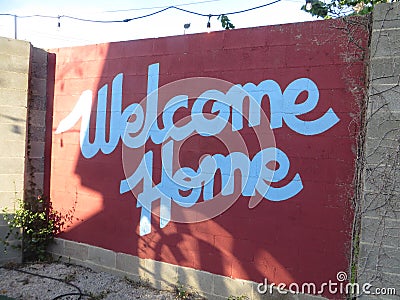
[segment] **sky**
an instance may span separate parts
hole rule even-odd
[[[181,0],[177,1],[165,0],[150,1],[126,0],[92,0],[88,1],[78,0],[0,0],[0,13],[15,14],[19,16],[35,15],[36,14],[52,16],[56,18],[17,17],[17,38],[31,42],[34,46],[46,49],[118,41],[160,37],[207,32],[208,17],[195,15],[172,9],[163,12],[149,17],[122,23],[102,23],[84,22],[60,17],[60,27],[58,27],[58,16],[67,15],[75,17],[96,20],[121,20],[146,15],[160,10],[172,5],[188,10],[203,14],[222,14],[252,8],[272,2],[274,0]],[[282,0],[277,3],[251,11],[228,16],[236,28],[253,27],[315,20],[316,18],[300,9],[306,0]],[[14,38],[15,34],[14,16],[0,16],[0,36]],[[220,23],[216,17],[211,17],[211,30],[223,30]],[[184,24],[190,23],[190,27],[184,31]]]

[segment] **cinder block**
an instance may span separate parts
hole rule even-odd
[[[21,126],[25,125],[26,124],[27,116],[27,110],[25,107],[17,106],[0,106],[1,111],[0,116],[0,123],[3,124],[15,124]],[[7,103],[10,104],[12,103]]]
[[[370,70],[370,80],[373,85],[380,84],[394,84],[398,83],[400,74],[400,58],[393,57],[395,54],[391,57],[383,57],[375,58],[371,59]],[[400,46],[398,50],[400,54]],[[380,48],[381,46],[377,47]],[[399,41],[400,43],[400,38]]]
[[[385,3],[380,3],[375,6],[373,12],[373,22],[375,23],[376,21],[383,20],[400,20],[400,3],[393,3],[389,4]]]
[[[11,53],[8,54],[0,53],[0,70],[3,71],[7,71],[19,73],[28,73],[29,71],[29,58],[27,55],[26,57],[16,56]]]
[[[0,238],[3,239],[4,239],[7,234],[8,233],[10,228],[8,223],[8,219],[13,219],[14,215],[11,211],[6,214],[2,212],[0,214]],[[8,240],[11,241],[15,240],[15,236],[11,235]],[[14,230],[11,234],[17,233],[17,231],[20,232],[22,231],[19,229],[14,229]],[[0,244],[0,247],[4,245]]]
[[[17,205],[17,199],[22,199],[23,195],[23,191],[15,192],[8,192],[0,191],[0,212],[3,208],[7,208],[10,212],[13,212],[15,209]],[[0,214],[0,225],[2,225],[3,218],[2,218]]]
[[[42,193],[44,188],[44,173],[42,172],[35,172],[34,174],[27,179],[27,182],[28,186],[32,183],[33,183],[37,193]]]
[[[373,217],[363,216],[362,221],[361,242],[367,243],[373,245],[380,245],[392,247],[396,248],[400,248],[400,220],[395,220],[387,218],[381,217],[371,218]]]
[[[27,90],[18,90],[4,89],[0,88],[0,105],[3,110],[3,106],[9,106],[18,107],[22,107],[26,108],[27,106],[27,94],[28,96]]]
[[[22,261],[22,253],[21,249],[17,248],[14,248],[10,246],[11,247],[7,247],[6,251],[3,251],[3,249],[1,249],[0,254],[0,265],[4,265],[3,264],[12,262],[15,263],[21,263]],[[10,242],[10,244],[15,246],[18,244],[20,244],[20,241],[12,241],[14,242]]]
[[[30,110],[33,110],[46,111],[46,107],[47,103],[46,94],[43,95],[35,95],[30,97],[28,103],[29,101],[28,106]]]
[[[7,71],[4,71],[0,72],[0,89],[4,88],[5,89],[10,89],[23,91],[27,91],[28,89],[28,73],[19,73]]]
[[[372,58],[384,57],[388,57],[399,56],[400,52],[400,47],[398,47],[400,40],[400,28],[398,29],[394,29],[374,31],[372,35],[371,42],[370,50]]]
[[[64,241],[63,239],[55,238],[54,239],[50,244],[48,247],[47,251],[55,256],[60,256],[64,255],[64,247],[65,249]]]
[[[140,260],[141,259],[136,256],[126,254],[122,253],[117,253],[116,256],[116,267],[117,269],[128,273],[133,274],[139,275],[139,270]]]
[[[89,259],[89,248],[92,247],[85,244],[79,243],[71,241],[65,240],[64,241],[64,250],[63,255],[67,257],[78,259],[84,261]]]
[[[23,158],[6,158],[2,157],[4,158],[0,158],[0,174],[24,174],[25,164],[25,159]]]
[[[44,159],[42,158],[29,158],[29,160],[27,163],[28,169],[27,167],[27,172],[33,171],[34,172],[43,173],[44,171]]]
[[[30,55],[30,50],[31,46],[29,42],[1,37],[0,38],[0,53],[12,54],[18,56],[29,57]]]
[[[1,146],[0,147],[0,152],[4,149],[8,147],[9,142],[16,141],[25,141],[26,139],[26,124],[19,124],[16,123],[12,124],[0,124],[0,129],[2,140],[6,142]]]
[[[400,197],[400,167],[393,164],[387,164],[377,165],[373,164],[371,165],[367,165],[365,169],[364,191],[368,192],[389,193],[392,195],[398,194]],[[384,203],[388,204],[388,209],[393,209],[397,206],[393,205],[396,200],[394,199],[393,203],[385,203],[387,202],[380,203],[381,207]],[[375,199],[377,200],[380,199],[382,200],[382,198]],[[400,209],[400,205],[398,205],[399,210]],[[381,156],[384,157],[384,155]]]
[[[400,134],[400,128],[396,128],[388,129],[392,126],[400,125],[400,120],[398,121],[383,121],[375,127],[368,126],[368,132],[372,131],[376,133],[385,131],[386,127],[386,133],[381,136],[368,137],[374,135],[371,133],[366,139],[366,147],[365,151],[366,157],[366,163],[369,165],[373,165],[377,166],[383,164],[389,167],[395,160],[400,144],[400,140],[395,136]],[[383,176],[382,172],[380,175]]]
[[[32,158],[42,158],[44,157],[45,143],[46,142],[44,142],[35,141],[30,143],[30,152],[29,157]]]
[[[149,259],[145,259],[140,262],[139,275],[141,277],[146,278],[150,280],[150,282],[155,281],[159,281],[162,287],[162,288],[169,287],[173,287],[177,285],[178,281],[178,270],[177,272],[178,266],[170,264]]]
[[[47,63],[47,60],[48,52],[40,48],[32,47],[31,50],[31,58],[32,62],[37,63]]]
[[[25,157],[25,139],[20,138],[19,140],[8,141],[3,137],[3,133],[2,132],[2,137],[3,141],[0,145],[0,157],[7,158]]]
[[[245,295],[251,297],[252,294],[253,284],[252,282],[238,279],[234,279],[214,274],[213,277],[213,293],[219,296],[229,297],[231,295],[238,296]]]
[[[375,31],[379,31],[383,29],[398,28],[400,28],[400,19],[386,19],[381,20],[374,20],[373,25],[373,30]]]
[[[23,190],[24,186],[24,181],[23,174],[0,174],[0,191],[7,192],[18,192]]]
[[[30,130],[29,134],[30,142],[45,142],[45,131],[43,127],[39,127],[35,126],[31,125],[33,126],[30,126]]]
[[[42,127],[43,129],[43,133],[45,130],[46,112],[46,111],[35,110],[31,109],[29,112],[29,124],[36,127]]]
[[[359,269],[363,272],[372,272],[370,273],[385,272],[395,274],[400,274],[400,249],[381,245],[377,242],[372,244],[362,242],[360,243],[359,262]]]
[[[47,91],[47,79],[32,77],[30,81],[30,85],[29,87],[30,91],[33,96],[39,95],[40,96],[46,95]]]
[[[369,105],[368,103],[369,115],[370,115],[383,107],[389,111],[396,112],[400,112],[400,101],[397,100],[400,98],[400,86],[397,84],[371,84],[369,90]]]
[[[387,112],[383,113],[378,112],[370,119],[367,125],[367,138],[385,138],[389,139],[390,138],[394,138],[398,137],[398,133],[400,126],[400,113],[392,112],[393,113]]]
[[[116,253],[110,250],[88,245],[88,256],[87,260],[95,264],[115,269],[116,267]]]
[[[375,218],[379,218],[386,217],[394,219],[400,219],[400,206],[399,195],[392,195],[380,190],[370,192],[366,192],[364,196],[363,201],[362,207],[363,211],[362,212],[364,216]]]
[[[3,225],[0,225],[0,239],[4,240],[9,231],[9,228],[7,224]],[[4,221],[2,222],[6,221],[4,219],[3,220],[4,214],[0,214],[0,218]],[[4,246],[3,244],[0,244],[0,249],[5,247]]]
[[[33,47],[32,46],[31,52],[32,50],[31,61],[31,76],[33,77],[47,79],[47,66],[48,54],[45,50]]]
[[[178,273],[178,282],[193,289],[197,291],[201,294],[208,293],[212,291],[213,285],[213,274],[199,270],[183,267],[178,267],[177,271]]]
[[[43,79],[47,80],[47,62],[32,62],[31,67],[31,77],[34,78]]]

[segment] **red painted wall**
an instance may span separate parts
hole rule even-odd
[[[61,234],[63,238],[121,252],[232,277],[260,282],[265,278],[274,283],[309,282],[320,283],[335,280],[337,271],[348,271],[351,238],[353,181],[355,159],[358,107],[363,85],[364,67],[362,62],[350,59],[359,51],[339,28],[343,25],[340,20],[333,20],[171,37],[105,44],[53,50],[56,55],[50,188],[55,207],[65,211],[75,205],[77,220]],[[158,217],[153,215],[151,233],[139,236],[140,208],[136,207],[137,201],[131,193],[120,194],[120,181],[125,179],[121,159],[123,145],[121,141],[111,154],[98,153],[92,158],[83,157],[79,147],[80,135],[80,121],[71,129],[59,134],[54,133],[61,121],[71,112],[83,91],[92,90],[94,95],[90,128],[91,140],[94,134],[98,90],[108,83],[108,102],[111,97],[111,84],[116,74],[123,73],[122,108],[141,100],[146,96],[148,66],[159,62],[160,86],[181,79],[196,77],[209,77],[222,79],[235,84],[256,83],[269,79],[278,83],[283,92],[290,83],[299,78],[310,78],[317,86],[320,94],[316,108],[299,119],[316,120],[331,107],[341,121],[322,133],[308,136],[292,131],[283,121],[282,127],[273,130],[276,146],[285,152],[291,164],[287,178],[292,179],[297,172],[301,177],[303,188],[298,194],[285,201],[275,202],[264,199],[253,210],[248,207],[249,197],[241,196],[229,209],[211,220],[188,224],[171,222],[164,228],[160,228]],[[215,138],[198,136],[193,138],[179,155],[183,166],[197,167],[199,156],[220,153],[224,149]],[[252,158],[260,149],[252,137],[252,131],[245,122],[241,134]],[[154,180],[160,180],[160,145],[148,142],[145,149],[154,149],[156,170]],[[361,43],[367,43],[367,32],[355,32]],[[145,153],[144,149],[133,164],[137,165]],[[174,118],[188,114],[184,110]],[[296,103],[306,100],[303,94]],[[221,185],[217,174],[216,187]],[[268,114],[268,104],[262,107]]]

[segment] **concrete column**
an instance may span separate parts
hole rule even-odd
[[[30,50],[32,46],[27,42],[9,39],[0,37],[0,142],[0,238],[4,238],[8,231],[8,227],[3,220],[3,209],[8,208],[9,213],[13,213],[15,206],[16,199],[23,199],[25,180],[24,181],[25,167],[26,145],[28,96],[30,61]],[[17,262],[21,260],[21,252],[9,247],[6,254],[1,248],[0,255],[0,264],[9,261],[13,261]],[[17,244],[18,242],[12,240],[8,241],[12,244]]]
[[[364,187],[362,209],[362,213],[358,278],[360,284],[371,284],[370,292],[379,294],[382,290],[375,290],[385,288],[382,294],[394,292],[389,288],[395,288],[398,296],[364,294],[361,299],[400,299],[400,293],[400,135],[400,3],[378,4],[373,11],[373,27],[370,50],[369,98],[367,109],[366,158],[364,169]]]

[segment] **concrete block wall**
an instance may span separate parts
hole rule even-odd
[[[364,197],[362,205],[362,223],[360,245],[359,269],[358,274],[360,284],[368,283],[372,285],[370,291],[378,293],[375,295],[363,294],[362,299],[400,299],[400,293],[400,84],[400,3],[376,5],[373,15],[373,24],[370,51],[369,98],[367,109],[366,159],[364,170]],[[376,288],[382,289],[395,288],[398,296],[390,295],[378,295],[381,291],[375,291]]]
[[[186,290],[196,293],[201,296],[211,300],[219,300],[226,299],[230,296],[247,296],[249,300],[261,300],[265,299],[272,300],[310,300],[327,299],[325,298],[311,295],[299,294],[295,295],[290,293],[284,294],[279,293],[275,288],[272,293],[260,294],[257,290],[258,283],[246,280],[236,279],[230,278],[191,268],[183,267],[150,259],[143,259],[129,254],[119,253],[109,250],[82,243],[56,238],[54,244],[48,249],[55,259],[88,267],[94,270],[108,272],[112,274],[148,284],[157,289],[170,290],[174,290],[177,284],[181,284]]]
[[[36,197],[43,194],[44,176],[45,143],[46,135],[46,114],[47,92],[47,61],[48,53],[44,50],[33,47],[31,49],[31,63],[29,85],[28,114],[28,127],[27,150],[26,174],[27,178],[26,187],[31,195]]]
[[[143,272],[157,287],[159,271],[173,264],[177,269],[193,272],[182,284],[197,284],[197,278],[201,278],[198,288],[214,297],[240,296],[244,291],[240,284],[247,281],[260,282],[265,278],[275,283],[312,282],[318,285],[335,279],[338,272],[349,270],[348,255],[350,251],[352,216],[350,199],[353,191],[356,130],[354,125],[358,110],[356,99],[364,87],[364,61],[352,55],[359,48],[348,42],[347,32],[343,31],[341,20],[326,21],[218,32],[212,34],[183,36],[105,44],[52,50],[56,56],[52,145],[51,166],[51,198],[56,210],[65,211],[76,206],[73,224],[58,237],[64,239],[64,250],[59,251],[65,259],[99,266],[104,263],[111,270],[115,268],[115,257],[124,252],[134,267],[139,256],[144,261]],[[159,86],[188,78],[205,77],[222,79],[236,84],[259,83],[265,80],[274,80],[283,91],[290,83],[299,78],[311,78],[320,91],[317,109],[307,120],[314,120],[332,109],[340,120],[333,128],[315,136],[301,136],[285,125],[274,132],[277,147],[286,153],[290,161],[289,181],[298,173],[301,177],[304,189],[299,194],[287,201],[277,202],[264,201],[255,209],[248,209],[248,199],[242,198],[221,215],[205,222],[189,223],[170,222],[167,227],[159,228],[159,217],[154,214],[151,233],[140,234],[141,210],[133,193],[120,193],[120,181],[131,174],[148,149],[154,150],[154,184],[160,182],[161,162],[175,158],[170,156],[162,158],[161,145],[139,148],[128,175],[124,174],[122,157],[123,141],[119,142],[114,151],[100,151],[93,157],[84,157],[81,150],[79,122],[65,132],[55,133],[62,120],[71,114],[82,92],[90,89],[93,94],[92,118],[89,125],[91,141],[95,130],[102,128],[109,132],[109,126],[94,120],[98,99],[98,91],[107,85],[108,89],[107,106],[112,104],[112,82],[117,74],[123,74],[122,108],[138,102],[147,95],[149,66],[159,65]],[[185,144],[181,165],[197,169],[198,158],[207,153],[226,153],[218,139],[199,139]],[[239,138],[244,138],[252,157],[263,145],[256,141],[252,128],[245,126],[235,139],[224,141],[225,145],[234,145]],[[357,30],[361,44],[367,44],[369,34],[364,27]],[[165,282],[176,282],[176,272],[167,268]],[[171,96],[160,99],[158,112],[162,112]],[[185,89],[179,88],[173,95],[185,94]],[[179,118],[184,118],[191,108],[184,112],[179,112]],[[141,275],[133,266],[131,272],[136,276]],[[98,134],[98,145],[105,145]],[[137,191],[145,190],[139,183]],[[98,253],[103,253],[104,257],[99,258]]]
[[[16,199],[22,199],[23,195],[25,181],[24,179],[25,169],[27,114],[30,62],[30,55],[31,47],[29,43],[0,37],[0,141],[0,234],[0,238],[4,238],[8,231],[8,227],[3,218],[3,209],[8,207],[11,214],[13,211]],[[9,261],[21,261],[21,252],[10,248],[6,253],[0,250],[0,264]],[[9,241],[14,244],[19,241]]]

